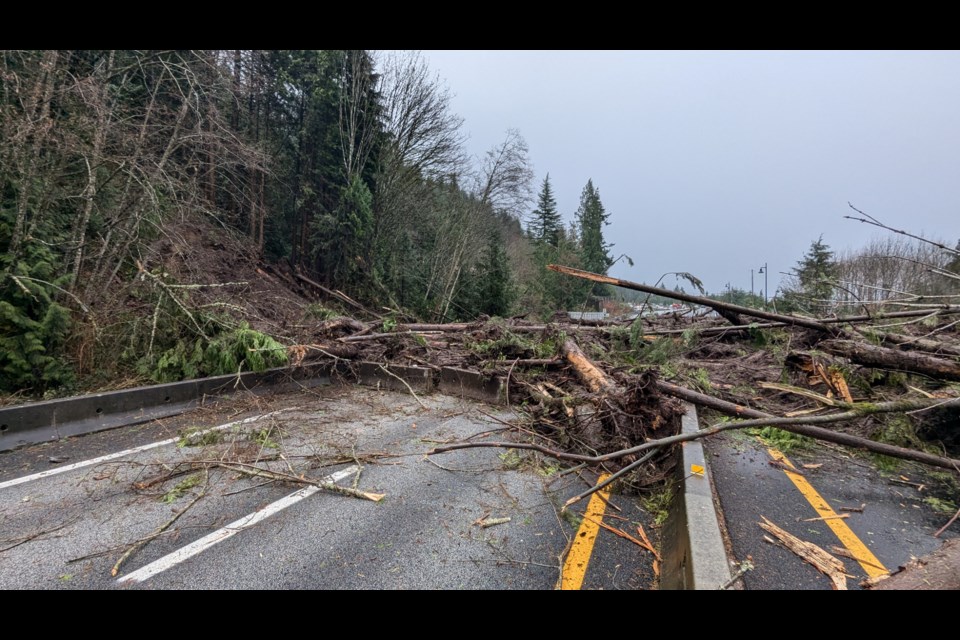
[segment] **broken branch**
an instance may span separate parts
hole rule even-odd
[[[761,516],[763,520],[759,526],[773,535],[788,549],[806,561],[832,580],[835,590],[846,590],[846,568],[842,562],[815,544],[802,540],[777,526],[765,517]]]
[[[209,474],[207,470],[204,475],[204,482],[198,494],[187,505],[149,535],[133,543],[120,557],[111,569],[111,576],[115,577],[119,572],[123,563],[139,550],[161,535],[181,517],[185,513],[205,496]]]
[[[311,480],[307,478],[273,471],[249,464],[228,462],[212,461],[214,465],[246,475],[314,486],[332,492],[348,496],[380,503],[385,498],[385,494],[372,493],[341,486],[332,482]]]

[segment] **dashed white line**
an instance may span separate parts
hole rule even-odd
[[[173,567],[248,528],[253,526],[292,505],[318,492],[322,488],[315,486],[310,486],[293,493],[273,503],[258,511],[243,517],[210,534],[191,543],[117,580],[118,584],[139,583]],[[332,474],[323,480],[325,482],[337,482],[357,472],[359,468],[355,465]]]
[[[148,444],[84,461],[67,465],[0,483],[0,490],[28,482],[60,474],[138,453],[177,442],[180,437],[176,437]],[[283,409],[276,411],[216,426],[196,433],[197,436],[226,429],[231,427],[254,422],[289,409]]]

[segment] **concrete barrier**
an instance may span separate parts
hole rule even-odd
[[[378,363],[364,361],[351,368],[356,376],[356,382],[362,385],[396,391],[407,392],[411,389],[429,394],[435,387],[432,370],[424,367],[393,365],[382,365]]]
[[[458,397],[473,399],[495,405],[501,405],[506,403],[506,391],[505,382],[502,377],[486,375],[479,372],[452,367],[445,367],[441,369],[439,380],[439,389],[441,393]]]
[[[677,468],[679,488],[673,500],[662,538],[663,569],[661,579],[661,589],[716,590],[731,579],[730,567],[715,505],[709,468],[700,441],[682,442]],[[696,408],[691,403],[684,403],[687,410],[681,421],[681,433],[694,433],[699,430]],[[692,472],[696,466],[703,469],[703,475]]]
[[[130,425],[179,414],[199,406],[206,396],[216,396],[244,389],[258,393],[268,391],[282,391],[286,385],[313,386],[329,383],[330,366],[324,362],[293,368],[280,368],[257,373],[253,372],[169,383],[25,404],[0,409],[0,452],[24,446]]]

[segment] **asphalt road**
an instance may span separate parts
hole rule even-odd
[[[556,462],[489,449],[468,449],[426,459],[422,453],[437,444],[472,437],[502,437],[502,425],[479,411],[488,411],[507,421],[512,413],[441,395],[420,397],[353,387],[337,388],[257,400],[255,406],[230,400],[180,418],[0,454],[0,589],[236,589],[553,589],[559,584],[570,540],[578,534],[578,517],[561,517],[559,505],[596,479],[575,474],[559,477]],[[648,588],[655,584],[650,553],[602,529],[593,548],[582,588]],[[190,472],[192,462],[238,459],[280,472],[315,480],[331,476],[339,485],[387,495],[379,504],[219,467]],[[616,495],[610,500],[621,510],[607,522],[628,529],[641,522],[655,536],[650,517],[631,499]],[[188,426],[206,427],[245,420],[183,446],[169,441]],[[150,539],[127,558],[115,578],[110,569],[132,544]],[[506,523],[483,529],[476,523],[482,518],[510,518]],[[181,516],[154,539],[153,535],[180,512]],[[88,464],[84,462],[111,453],[117,457]]]
[[[832,589],[831,582],[813,567],[782,546],[764,540],[765,533],[757,524],[763,516],[794,535],[837,555],[850,575],[847,588],[857,589],[861,579],[866,578],[870,567],[843,556],[835,548],[855,552],[856,540],[860,541],[886,570],[894,570],[912,557],[924,556],[939,547],[942,540],[931,537],[951,516],[932,509],[930,498],[949,499],[957,497],[937,493],[943,483],[919,465],[904,463],[891,471],[881,471],[871,458],[839,449],[816,445],[786,454],[802,474],[803,478],[837,515],[848,514],[841,522],[854,536],[844,541],[815,508],[782,468],[769,464],[773,459],[766,446],[756,438],[742,432],[710,438],[706,443],[711,469],[735,561],[750,560],[755,568],[744,575],[743,582],[746,589]],[[953,527],[941,539],[959,536],[960,527]],[[842,511],[842,507],[861,508],[862,512]]]

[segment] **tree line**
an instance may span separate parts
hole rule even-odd
[[[480,159],[467,155],[462,118],[452,111],[450,92],[418,54],[377,55],[365,50],[64,50],[4,51],[0,55],[0,272],[0,389],[42,391],[72,382],[76,360],[84,349],[108,350],[121,341],[130,345],[123,356],[137,362],[161,346],[184,345],[177,331],[197,340],[196,350],[205,350],[223,331],[193,314],[171,333],[155,326],[134,336],[114,320],[126,313],[133,280],[165,277],[142,262],[145,245],[163,235],[172,221],[197,217],[245,236],[257,256],[403,316],[443,322],[522,311],[543,314],[582,304],[604,291],[562,282],[542,266],[556,261],[604,273],[612,262],[602,229],[610,221],[592,181],[586,183],[574,224],[564,227],[547,177],[534,207],[532,165],[523,135],[513,129]],[[151,292],[150,305],[184,305],[168,288],[190,283],[167,283]]]

